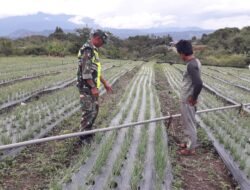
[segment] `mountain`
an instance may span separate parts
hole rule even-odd
[[[106,29],[106,30],[123,39],[131,36],[142,35],[152,35],[161,36],[159,37],[170,35],[173,39],[175,41],[182,39],[190,39],[194,36],[197,36],[195,37],[199,38],[204,34],[208,34],[213,32],[213,30],[206,30],[198,28],[190,27],[186,28],[154,28],[141,30],[119,29],[114,29],[110,28]]]
[[[9,34],[8,37],[12,39],[16,39],[21,37],[25,37],[35,35],[48,36],[52,33],[53,33],[53,30],[46,30],[38,32],[28,30],[24,29],[19,29],[21,30],[17,30]]]
[[[54,15],[40,12],[33,15],[20,16],[16,16],[5,18],[0,19],[0,24],[1,28],[0,32],[0,36],[7,37],[14,39],[28,36],[33,35],[40,35],[47,36],[53,32],[57,26],[61,27],[65,32],[73,32],[77,28],[81,28],[87,26],[91,28],[101,28],[93,19],[89,18],[85,18],[81,19],[81,23],[76,24],[72,21],[75,16],[71,15],[62,14]],[[168,35],[172,36],[174,40],[185,39],[190,39],[194,36],[199,38],[202,34],[207,33],[211,33],[213,30],[204,30],[200,28],[194,27],[189,27],[187,28],[161,28],[139,29],[121,29],[107,28],[103,28],[104,30],[109,31],[115,35],[123,39],[130,36],[143,35],[150,35],[152,34],[158,36]]]
[[[74,15],[70,15],[60,14],[57,15],[47,14],[39,12],[39,13],[32,15],[20,16],[16,16],[4,18],[0,19],[0,24],[1,28],[0,32],[0,36],[9,36],[9,35],[14,33],[18,34],[20,31],[20,34],[24,32],[25,31],[32,32],[30,33],[36,32],[40,33],[42,31],[47,30],[54,31],[57,26],[59,26],[65,30],[72,30],[72,31],[76,28],[83,27],[87,25],[89,27],[99,27],[95,24],[93,19],[87,18],[82,19],[82,24],[76,24],[70,21],[71,19],[75,17]]]

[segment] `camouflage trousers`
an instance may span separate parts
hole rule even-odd
[[[81,126],[80,126],[82,131],[85,130],[90,130],[92,127],[98,114],[99,109],[98,98],[99,97],[94,97],[93,95],[86,93],[81,93],[80,95],[80,99],[82,114],[81,122]]]

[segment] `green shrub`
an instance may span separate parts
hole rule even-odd
[[[47,54],[47,50],[43,47],[29,47],[24,49],[24,54],[27,55],[46,55]]]
[[[202,61],[204,65],[205,64],[208,65],[223,66],[240,67],[245,67],[247,64],[246,56],[245,55],[235,54],[228,55],[224,54],[225,55],[218,55],[216,56],[212,55],[204,57]]]

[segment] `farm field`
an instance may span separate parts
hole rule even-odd
[[[34,78],[23,81],[17,81],[14,83],[0,87],[1,91],[1,98],[6,97],[6,103],[2,104],[0,112],[2,112],[0,121],[1,131],[0,144],[7,144],[41,137],[49,131],[59,122],[76,112],[79,108],[78,91],[75,85],[77,63],[72,61],[68,62],[64,61],[64,63],[69,65],[71,69],[65,71],[58,75],[42,76],[44,77]],[[118,79],[123,74],[137,65],[133,65],[128,62],[117,62],[113,64],[111,60],[111,63],[104,64],[103,70],[103,74],[107,79],[111,83]],[[41,63],[36,63],[41,66],[40,71],[42,71],[44,65]],[[59,63],[57,61],[50,63],[56,65]],[[24,62],[22,68],[26,67],[26,62]],[[14,98],[10,98],[13,94],[15,94]],[[32,70],[27,73],[32,74]],[[28,100],[30,101],[27,103],[23,103]],[[31,67],[29,64],[27,70]]]
[[[185,181],[184,167],[189,167],[182,162],[188,163],[196,157],[192,157],[182,160],[173,153],[175,149],[172,140],[175,136],[172,129],[180,127],[179,119],[174,119],[173,123],[160,122],[103,133],[97,133],[91,141],[82,144],[77,137],[61,141],[55,141],[1,152],[0,175],[0,189],[124,189],[190,189],[194,188]],[[78,132],[81,115],[80,111],[79,94],[75,84],[77,61],[74,57],[58,58],[32,57],[14,58],[0,58],[0,145],[73,132]],[[177,64],[172,65],[166,64],[157,65],[153,62],[148,62],[124,60],[112,60],[106,59],[102,61],[104,77],[112,84],[114,91],[110,96],[105,93],[101,87],[100,110],[96,123],[96,128],[112,127],[123,124],[151,119],[174,112],[179,113],[178,105],[182,76],[185,66]],[[246,183],[250,181],[250,124],[249,107],[240,112],[236,109],[202,114],[196,117],[203,129],[199,129],[203,135],[201,141],[202,146],[197,158],[199,158],[206,154],[208,165],[203,172],[210,178],[195,178],[196,189],[235,189],[243,186],[236,183],[229,173],[220,157],[216,154],[211,142],[205,132],[210,134],[231,159]],[[250,71],[241,69],[204,66],[202,70],[202,77],[206,86],[201,93],[198,110],[230,105],[236,103],[250,103],[249,82]],[[224,169],[217,173],[208,169],[211,165],[212,169]],[[163,106],[170,106],[172,110],[165,112]],[[168,100],[163,98],[160,93],[168,94]],[[164,78],[160,79],[158,75],[160,72]],[[175,103],[174,108],[167,103]],[[218,168],[213,168],[215,161]],[[178,161],[183,167],[179,168]],[[165,84],[159,87],[160,82]],[[229,168],[230,173],[235,172]],[[196,164],[201,164],[199,159]]]

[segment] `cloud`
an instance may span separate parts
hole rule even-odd
[[[68,21],[78,25],[84,25],[85,23],[83,21],[84,17],[82,16],[76,16],[74,17],[70,17],[72,18],[68,19]]]
[[[201,9],[201,12],[205,13],[208,12],[221,12],[231,14],[229,13],[240,12],[238,13],[248,11],[250,10],[250,1],[244,0],[236,0],[238,1],[232,0],[220,0],[222,1],[217,1],[219,2],[209,4]]]
[[[243,16],[230,17],[226,17],[218,19],[208,19],[204,21],[201,23],[201,27],[209,29],[217,29],[227,27],[236,27],[241,28],[245,26],[250,26],[250,16],[246,15],[241,15]]]
[[[6,0],[1,0],[0,13],[0,18],[3,18],[11,16],[19,16],[24,15],[35,14],[39,12],[54,14],[61,14],[78,15],[88,17],[94,17],[101,14],[114,11],[114,10],[119,2],[119,0],[97,0],[93,1],[89,0]]]
[[[147,13],[139,13],[141,14],[136,14],[120,16],[116,16],[96,19],[95,21],[103,27],[119,28],[136,29],[156,27],[165,27],[169,25],[170,24],[175,23],[175,16],[171,15],[163,16],[158,13],[151,14]]]
[[[62,14],[73,15],[73,17],[68,20],[76,24],[84,24],[84,18],[91,18],[98,24],[104,27],[125,28],[139,28],[162,27],[192,27],[194,26],[210,28],[233,27],[241,27],[244,23],[249,24],[248,18],[250,15],[250,0],[196,0],[192,1],[188,0],[111,0],[97,0],[93,1],[85,0],[6,0],[1,0],[0,13],[0,18],[11,16],[15,16],[35,14],[41,12],[52,14]]]

